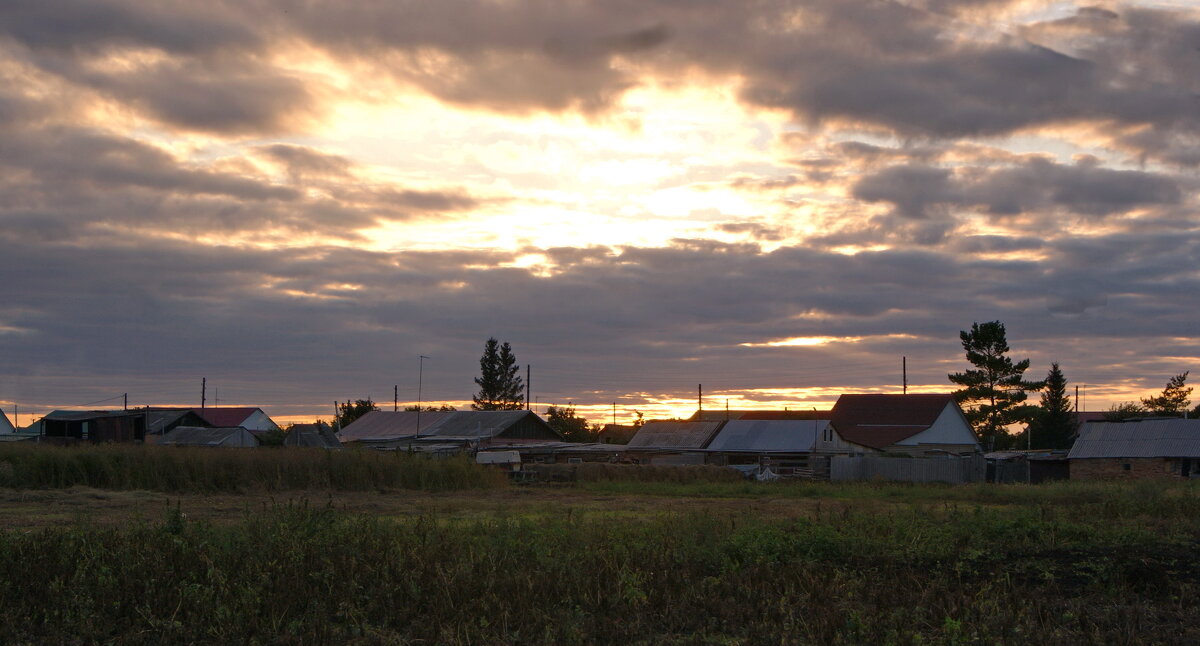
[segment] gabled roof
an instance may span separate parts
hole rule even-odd
[[[707,448],[712,451],[743,452],[809,452],[813,449],[818,433],[829,424],[829,420],[749,420],[744,419],[727,422]]]
[[[0,410],[0,434],[11,434],[16,432],[16,429],[3,410]]]
[[[341,448],[340,442],[330,427],[324,424],[295,424],[291,426],[284,438],[283,442],[284,446],[297,447],[331,448]]]
[[[179,426],[165,434],[159,443],[163,445],[190,446],[258,446],[259,442],[250,432],[241,427],[211,428]]]
[[[188,426],[207,426],[212,425],[196,414],[193,419],[187,420],[183,419],[194,413],[189,409],[167,409],[162,410],[151,410],[146,413],[146,433],[151,434],[163,433],[165,428],[182,420],[186,421]]]
[[[721,421],[699,422],[685,422],[664,421],[660,422],[650,422],[644,425],[628,443],[628,447],[702,449],[706,447],[716,432],[725,422]]]
[[[859,445],[877,449],[883,449],[924,431],[934,424],[947,406],[955,404],[953,396],[948,394],[845,394],[840,396],[831,412],[831,423],[843,439]]]
[[[1078,437],[1068,455],[1068,459],[1109,458],[1200,457],[1200,419],[1158,418],[1118,422],[1088,422],[1082,428]]]
[[[191,409],[215,427],[230,427],[243,426],[244,422],[255,413],[262,410],[257,407],[209,407],[201,409]]]
[[[454,412],[420,412],[420,430],[417,426],[418,419],[416,411],[391,412],[387,411],[370,411],[342,429],[338,434],[342,441],[355,441],[371,439],[385,439],[407,437],[426,434],[434,424]]]
[[[344,441],[383,440],[410,437],[432,437],[478,439],[498,437],[524,421],[529,421],[546,431],[547,439],[559,436],[545,421],[529,410],[509,411],[451,411],[421,412],[419,418],[420,425],[418,430],[418,413],[414,411],[391,412],[383,411],[371,411],[344,428],[338,435]]]

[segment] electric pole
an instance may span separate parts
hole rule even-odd
[[[902,374],[903,390],[903,394],[907,394],[907,378],[906,355],[902,359]]]
[[[702,388],[702,384],[698,384],[698,411],[702,413],[703,407],[702,409],[703,399]]]
[[[202,378],[202,396],[201,409],[204,410],[206,403],[206,378]]]
[[[394,385],[394,401],[393,412],[398,412],[398,385]]]

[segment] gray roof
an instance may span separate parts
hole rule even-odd
[[[415,411],[390,412],[386,411],[370,411],[339,431],[338,437],[343,441],[378,440],[418,436],[417,415]],[[439,421],[455,412],[424,412],[420,412],[420,435],[428,434],[431,427]]]
[[[159,443],[164,445],[187,446],[218,446],[251,447],[260,445],[257,438],[243,427],[210,428],[179,426],[164,435]]]
[[[1068,459],[1106,458],[1200,457],[1200,420],[1171,418],[1167,419],[1149,419],[1120,422],[1087,422],[1082,428],[1079,436],[1068,455]]]
[[[496,437],[529,415],[537,418],[532,412],[525,410],[508,411],[451,411],[421,412],[419,433],[417,423],[417,411],[390,412],[384,411],[371,411],[345,427],[337,436],[343,441],[385,440],[419,436],[428,437],[473,439]]]
[[[627,446],[632,447],[675,448],[702,449],[706,446],[714,434],[725,422],[721,421],[712,421],[708,422],[650,422],[644,425],[630,441]]]
[[[759,421],[737,420],[727,422],[721,430],[708,446],[709,450],[736,452],[808,452],[812,450],[818,434],[822,430],[829,424],[829,420],[765,420]]]
[[[427,429],[423,428],[421,434],[442,437],[463,437],[480,438],[495,437],[528,415],[532,415],[531,411],[521,410],[512,411],[457,411],[441,418]],[[422,413],[423,422],[426,414]]]
[[[341,444],[331,428],[323,424],[294,424],[284,437],[283,446],[298,447],[328,448],[335,449],[341,448]]]
[[[179,420],[190,412],[187,408],[178,410],[168,410],[148,411],[146,414],[146,433],[162,433],[167,426]]]

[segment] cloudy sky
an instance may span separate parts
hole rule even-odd
[[[711,407],[825,407],[841,392],[899,392],[905,356],[912,390],[948,391],[947,373],[965,368],[957,333],[975,321],[1002,320],[1016,356],[1033,359],[1032,378],[1058,360],[1090,410],[1159,390],[1170,375],[1200,367],[1200,11],[1189,0],[1104,4],[991,0],[603,0],[286,1],[6,0],[0,9],[0,405],[29,414],[87,404],[199,404],[201,377],[208,378],[209,403],[261,405],[281,420],[329,417],[335,398],[417,399],[418,355],[424,355],[424,400],[469,401],[483,343],[490,335],[511,342],[520,362],[533,364],[533,397],[542,404],[574,402],[589,416],[691,412],[701,382]]]

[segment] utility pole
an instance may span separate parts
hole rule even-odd
[[[702,392],[702,384],[698,384],[698,412],[702,412],[703,395]]]
[[[398,412],[398,385],[394,385],[394,401],[393,412]]]
[[[525,384],[526,405],[526,409],[530,410],[531,377],[531,368],[530,364],[527,364],[527,372]]]
[[[906,355],[902,359],[902,366],[903,394],[907,394],[907,378]]]
[[[420,431],[420,420],[423,392],[423,360],[430,358],[423,355],[419,355],[419,371],[418,394],[418,398],[416,422],[416,434],[419,435]]]
[[[126,412],[128,409],[128,392],[124,393],[124,401],[123,408]]]
[[[340,430],[340,417],[339,412],[338,403],[335,399],[334,404],[334,420],[333,424],[335,432]]]
[[[206,403],[206,378],[202,378],[202,396],[201,409],[204,410]]]
[[[725,401],[725,421],[729,421],[730,418],[729,401],[728,397]]]
[[[616,407],[616,402],[612,402],[613,412],[613,425],[615,426],[617,422],[617,419],[616,414],[617,416]]]

